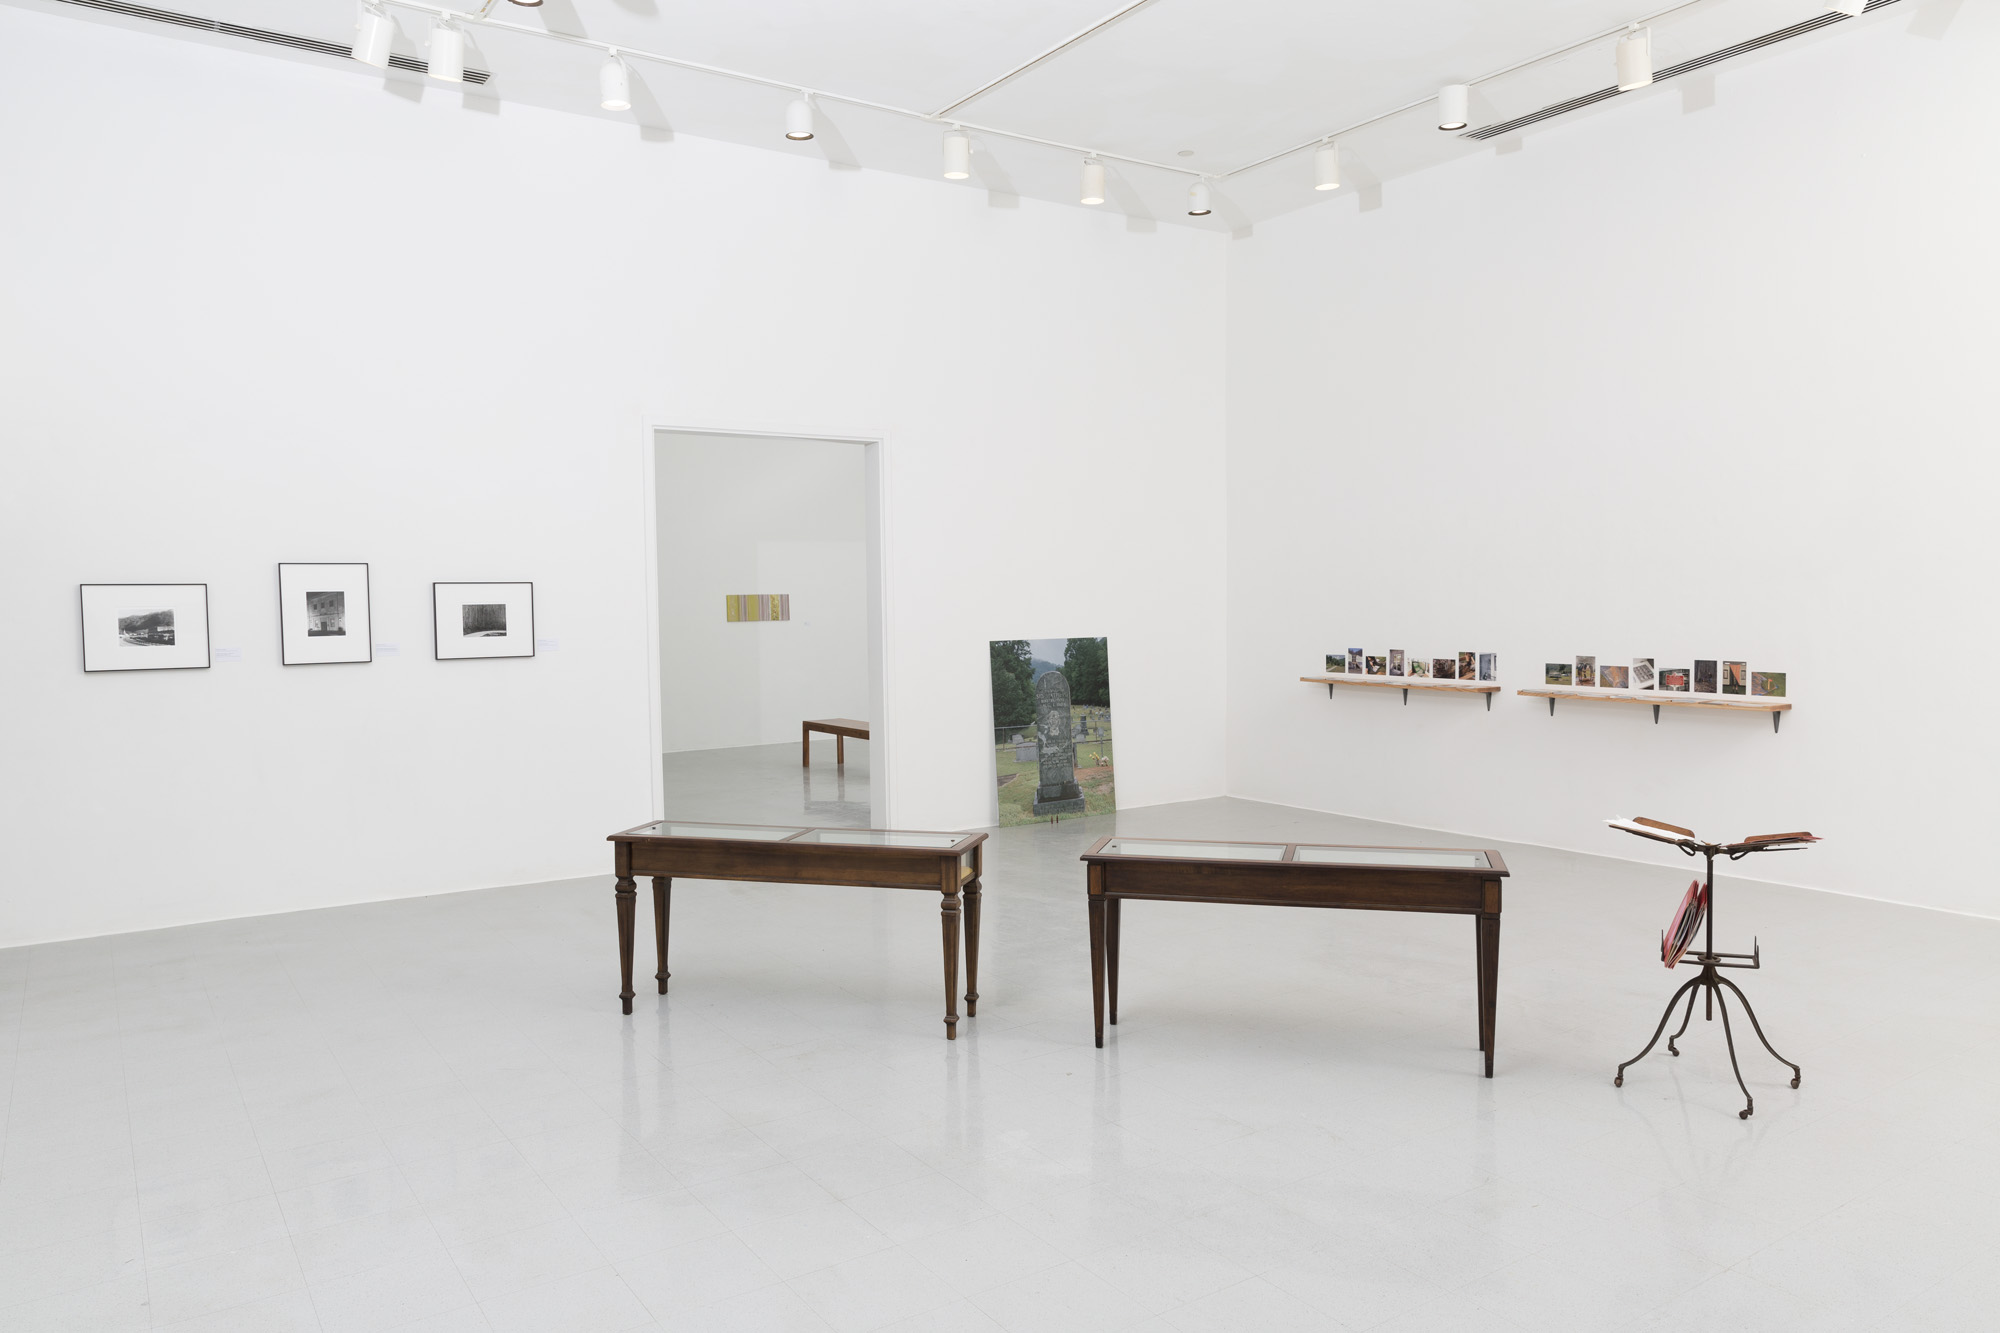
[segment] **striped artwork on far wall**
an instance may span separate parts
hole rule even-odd
[[[726,618],[728,622],[786,621],[790,619],[790,594],[726,594]]]

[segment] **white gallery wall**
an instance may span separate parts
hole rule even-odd
[[[1133,232],[1122,219],[689,138],[643,141],[635,130],[75,19],[0,7],[0,244],[0,411],[7,441],[0,524],[10,648],[0,661],[7,715],[0,945],[604,871],[607,833],[648,818],[653,767],[644,458],[654,424],[881,438],[888,710],[872,759],[892,772],[888,815],[905,827],[972,828],[989,809],[987,640],[1024,635],[1111,635],[1121,724],[1121,800],[1132,805],[1220,794],[1223,766],[1222,387],[1225,241],[1181,227]],[[85,676],[79,663],[75,585],[83,581],[208,581],[216,643],[242,654],[207,671]],[[310,560],[372,563],[376,640],[398,648],[367,666],[279,667],[274,565]],[[533,579],[543,652],[533,660],[432,661],[430,582]]]
[[[660,432],[657,451],[662,746],[666,752],[798,742],[801,720],[831,717],[868,719],[871,703],[866,445],[846,442]],[[790,620],[727,622],[726,597],[742,593],[788,594]]]
[[[1230,793],[1244,797],[1646,860],[1668,859],[1600,825],[1605,816],[1651,815],[1720,837],[1809,828],[1827,839],[1810,851],[1743,864],[1746,875],[2000,916],[1982,837],[2000,800],[2000,719],[1977,696],[1985,665],[1996,660],[1993,375],[2000,266],[1987,89],[2000,5],[1904,4],[1787,49],[1536,132],[1522,144],[1389,184],[1368,211],[1350,201],[1286,216],[1230,248]],[[1512,693],[1575,654],[1678,665],[1715,657],[1788,673],[1793,708],[1776,736],[1765,718],[1587,703],[1547,705]],[[1308,687],[1325,652],[1348,648],[1499,652],[1505,688],[1488,715],[1475,699]]]

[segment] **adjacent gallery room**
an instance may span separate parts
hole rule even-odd
[[[0,402],[8,719],[0,816],[0,1331],[1094,1333],[1991,1330],[1999,1322],[2000,892],[1984,862],[2000,730],[1969,688],[1996,653],[1989,392],[2000,265],[1985,119],[2000,0],[1526,0],[1508,5],[1172,0],[800,4],[798,0],[7,0],[0,4]]]

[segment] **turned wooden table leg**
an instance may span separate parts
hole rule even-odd
[[[978,968],[982,896],[982,888],[979,879],[973,879],[963,889],[966,975],[966,1014],[968,1018],[976,1016]]]
[[[623,1012],[628,1015],[632,1013],[633,989],[633,963],[636,891],[636,881],[629,876],[620,876],[615,883],[615,900],[619,939],[620,967],[622,986],[620,994]]]
[[[659,994],[668,994],[670,974],[668,963],[669,928],[671,878],[657,876],[652,879],[657,965],[656,979]]]
[[[1111,1025],[1117,1025],[1120,946],[1122,909],[1122,899],[1107,899],[1105,915],[1105,968],[1108,996],[1108,1020]]]
[[[961,899],[955,885],[952,890],[943,893],[941,900],[941,912],[943,955],[947,1012],[944,1019],[948,1040],[955,1040],[958,1019],[957,994],[959,963]]]

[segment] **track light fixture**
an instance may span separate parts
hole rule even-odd
[[[1469,123],[1469,85],[1455,84],[1442,87],[1437,98],[1439,115],[1438,128],[1442,131],[1457,131],[1465,129]]]
[[[814,123],[814,113],[808,95],[803,95],[789,103],[786,109],[786,121],[785,138],[794,141],[807,141],[815,138]]]
[[[1650,29],[1634,23],[1617,44],[1615,52],[1618,92],[1630,91],[1650,85],[1653,81]]]
[[[1867,8],[1868,0],[1835,0],[1831,7],[1833,11],[1849,17],[1861,17]]]
[[[544,0],[510,0],[514,4],[523,7],[540,7]]]
[[[953,129],[945,134],[943,141],[944,166],[943,175],[946,180],[961,180],[970,177],[971,138],[963,130]]]
[[[1315,173],[1315,189],[1321,191],[1337,190],[1340,186],[1338,148],[1334,143],[1328,142],[1317,150],[1314,155]]]
[[[1209,187],[1206,181],[1199,181],[1190,187],[1188,194],[1189,203],[1187,211],[1189,216],[1208,216],[1211,212]]]
[[[373,3],[365,3],[361,5],[357,18],[354,41],[351,50],[352,57],[359,62],[383,69],[388,67],[394,29],[392,21],[384,9]]]
[[[1102,162],[1094,159],[1086,158],[1082,165],[1082,173],[1080,203],[1089,206],[1102,205],[1105,201],[1105,170]]]
[[[465,43],[464,33],[447,19],[439,18],[432,26],[428,51],[428,73],[432,78],[449,82],[463,82],[465,69],[464,57]]]
[[[609,111],[622,111],[631,109],[629,71],[614,49],[599,72],[600,95],[600,107]]]

